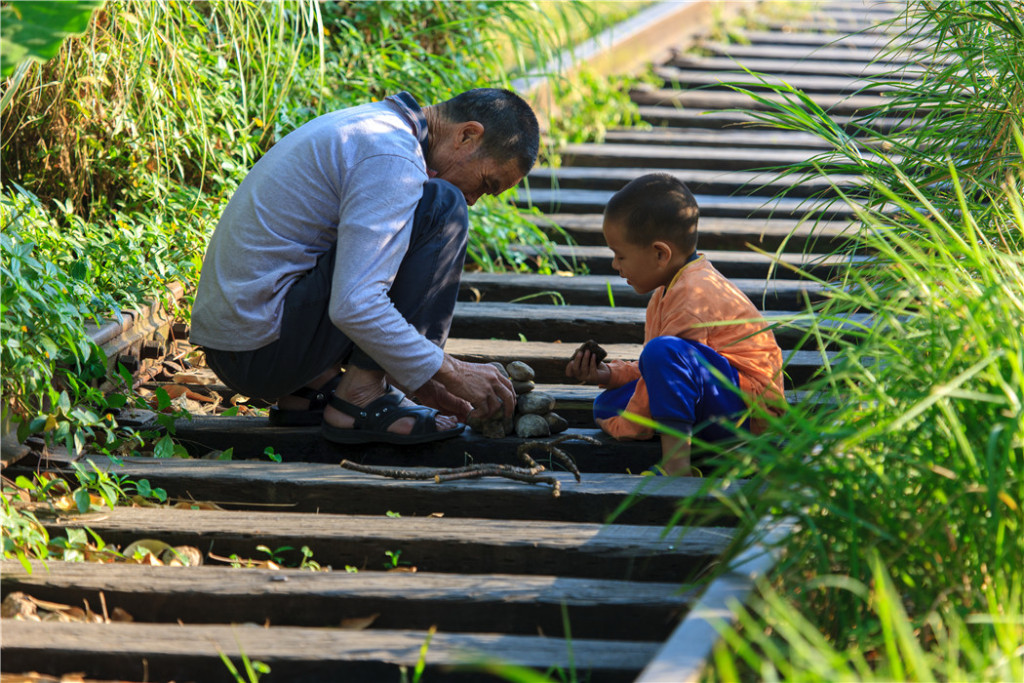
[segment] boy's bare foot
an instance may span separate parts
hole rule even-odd
[[[663,459],[660,465],[668,475],[691,476],[690,449],[691,445],[689,437],[685,438],[676,437],[666,434],[662,434],[661,439]]]
[[[387,393],[388,387],[382,371],[371,371],[348,366],[334,394],[343,400],[360,407],[364,407]],[[331,426],[348,430],[354,426],[355,418],[328,405],[324,411],[324,421]],[[415,425],[415,418],[405,417],[397,420],[389,426],[387,431],[397,434],[409,434]],[[435,420],[437,431],[453,429],[458,425],[457,419],[451,416],[438,414]],[[417,405],[406,397],[400,405]]]

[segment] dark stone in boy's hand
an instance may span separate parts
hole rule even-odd
[[[576,358],[580,354],[585,351],[590,351],[595,358],[597,363],[602,362],[607,356],[607,352],[595,341],[591,339],[583,343],[573,354],[572,358]]]

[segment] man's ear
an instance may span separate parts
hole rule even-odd
[[[651,246],[657,251],[656,255],[657,265],[662,266],[668,265],[671,261],[673,256],[674,250],[673,246],[669,243],[664,241],[655,241]]]
[[[482,141],[484,130],[484,126],[480,123],[476,121],[469,121],[458,124],[455,136],[456,147],[461,147],[467,144],[474,148]]]

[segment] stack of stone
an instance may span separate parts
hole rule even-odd
[[[492,363],[511,379],[517,398],[515,416],[510,420],[502,418],[487,421],[470,419],[468,423],[472,429],[487,438],[501,438],[513,433],[522,438],[542,437],[559,433],[568,428],[568,421],[553,412],[555,405],[555,399],[547,393],[534,391],[534,370],[528,365],[520,361],[515,361],[504,366],[496,362]]]

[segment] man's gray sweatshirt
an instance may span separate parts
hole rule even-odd
[[[437,372],[444,356],[441,349],[421,335],[396,309],[387,295],[409,243],[413,216],[428,176],[420,140],[426,133],[419,121],[390,100],[332,112],[308,122],[280,140],[253,167],[230,200],[214,232],[204,262],[191,320],[191,342],[223,351],[250,351],[263,347],[279,338],[284,300],[291,284],[314,267],[319,256],[338,245],[329,310],[331,320],[346,336],[383,367],[396,382],[410,390],[419,388]]]

